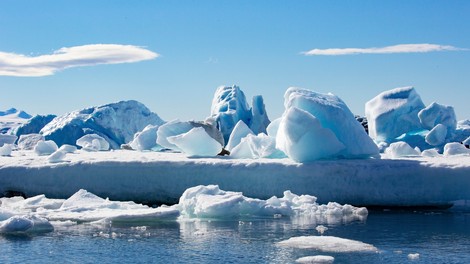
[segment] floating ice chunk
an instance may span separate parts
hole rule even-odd
[[[448,131],[455,131],[457,123],[455,112],[453,106],[447,106],[441,105],[435,102],[421,110],[418,114],[420,121],[424,128],[431,129],[437,125],[440,124],[444,125]]]
[[[12,148],[13,149],[11,144],[4,144],[4,145],[0,147],[0,156],[10,156],[12,152]]]
[[[267,115],[262,95],[258,95],[253,97],[252,102],[252,121],[250,125],[250,129],[252,130],[254,134],[264,133],[266,134],[267,133],[266,129],[270,123],[270,121]]]
[[[328,228],[322,225],[319,225],[315,228],[320,235],[323,235],[325,231],[326,232],[328,229]]]
[[[56,151],[50,155],[47,159],[49,163],[55,163],[62,162],[64,159],[66,155],[66,152],[59,150]]]
[[[246,158],[250,159],[267,158],[282,158],[286,157],[284,153],[276,148],[276,141],[275,139],[264,134],[262,132],[256,136],[252,134],[248,134],[246,137],[242,138],[240,143],[234,148],[231,151],[230,157],[235,158]]]
[[[437,157],[441,156],[436,149],[428,149],[423,151],[422,150],[421,156],[426,157]]]
[[[8,233],[6,234],[15,233],[27,233],[48,232],[53,231],[53,227],[46,219],[33,216],[14,216],[4,221],[0,221],[0,233]]]
[[[83,150],[90,151],[105,151],[109,150],[110,146],[108,142],[102,137],[96,134],[87,134],[80,138],[76,141],[76,145],[82,147]]]
[[[220,131],[222,132],[225,142],[228,142],[229,137],[234,127],[239,120],[244,121],[246,125],[251,125],[252,115],[251,110],[246,100],[245,94],[243,92],[238,86],[234,85],[232,86],[222,86],[218,87],[214,95],[211,108],[211,117],[213,117]]]
[[[368,158],[372,156],[378,156],[378,148],[367,134],[362,126],[356,119],[345,103],[338,97],[332,94],[321,94],[306,89],[290,87],[286,92],[284,104],[287,112],[291,107],[296,107],[309,113],[316,118],[317,118],[323,128],[330,130],[336,137],[338,141],[342,143],[344,147],[337,156],[344,158]],[[312,149],[317,146],[311,145]],[[317,141],[321,140],[319,137]]]
[[[222,150],[222,145],[214,139],[207,133],[203,127],[195,127],[186,133],[175,136],[168,137],[167,139],[170,143],[175,145],[184,152],[187,156],[192,157],[212,157],[218,155]]]
[[[224,140],[222,135],[220,131],[216,128],[215,124],[206,122],[190,121],[186,121],[174,120],[160,126],[157,131],[157,144],[163,147],[170,149],[177,150],[181,150],[174,144],[170,143],[167,139],[169,137],[180,135],[189,131],[194,128],[198,127],[202,127],[206,132],[210,136],[222,145],[224,145]]]
[[[340,142],[333,132],[329,129],[323,127],[318,119],[306,111],[291,106],[284,114],[280,124],[276,139],[276,147],[283,151],[290,158],[298,162],[306,162],[321,159],[334,158],[338,156],[341,150],[345,148],[344,144]]]
[[[73,152],[77,151],[77,147],[72,145],[65,144],[61,146],[58,150],[63,152],[66,153],[75,153]]]
[[[470,149],[468,149],[462,144],[455,142],[450,142],[452,143],[447,143],[444,147],[444,153],[443,151],[444,156],[459,155],[469,155],[470,153]]]
[[[49,155],[55,152],[58,148],[57,144],[53,141],[52,140],[49,140],[45,141],[38,141],[35,147],[34,148],[34,152],[38,155],[42,156],[43,155]]]
[[[343,252],[341,253],[350,252],[376,252],[379,250],[377,248],[370,244],[354,240],[347,239],[331,236],[301,236],[297,237],[293,237],[283,241],[276,243],[280,246],[283,246],[296,248],[307,249],[313,249],[325,252]]]
[[[17,144],[19,149],[27,150],[31,150],[34,149],[34,148],[39,141],[45,141],[45,139],[43,135],[39,134],[28,134],[24,135],[20,135],[19,139]]]
[[[131,148],[137,150],[141,151],[146,150],[150,150],[155,147],[157,146],[157,131],[159,126],[157,125],[147,125],[142,131],[138,132],[134,135],[134,138],[129,144]]]
[[[314,256],[308,256],[299,258],[295,261],[298,263],[302,263],[307,264],[307,263],[314,264],[330,264],[334,262],[334,257],[330,256],[321,255],[318,255]]]
[[[232,131],[229,138],[228,142],[225,148],[226,149],[230,151],[240,143],[242,138],[246,137],[248,135],[254,135],[254,134],[250,128],[241,120],[235,125],[235,126]]]
[[[276,138],[280,122],[281,122],[282,118],[278,118],[274,120],[268,125],[267,129],[267,135],[271,137]]]
[[[418,112],[426,107],[413,87],[402,87],[383,92],[378,95],[366,103],[365,108],[365,112],[368,122],[369,134],[371,138],[378,142],[383,141],[391,142],[397,137],[410,131],[422,130],[422,126],[418,117]]]
[[[407,255],[408,259],[413,260],[418,260],[420,256],[420,254],[418,253],[411,253]]]
[[[385,154],[390,158],[396,158],[412,156],[417,156],[421,154],[415,149],[414,149],[409,145],[405,142],[399,141],[401,142],[395,142],[391,144],[390,145],[385,151]]]
[[[0,134],[0,146],[3,146],[5,144],[14,144],[18,137],[14,135]]]
[[[426,143],[427,143],[432,146],[437,146],[441,145],[445,143],[448,130],[448,129],[445,125],[441,124],[437,124],[426,136],[425,139]]]

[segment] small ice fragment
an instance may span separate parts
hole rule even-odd
[[[12,145],[10,144],[4,144],[4,145],[0,147],[0,156],[10,156],[12,151]]]
[[[420,254],[418,253],[412,253],[408,254],[408,259],[413,260],[418,260],[420,256]]]
[[[330,256],[321,255],[318,255],[314,256],[308,256],[300,258],[295,261],[298,263],[307,263],[324,264],[329,264],[334,262],[334,257]]]
[[[316,227],[316,229],[320,235],[323,235],[325,231],[326,232],[328,229],[328,228],[322,225],[320,225]]]
[[[34,148],[34,152],[38,155],[49,155],[55,152],[58,148],[57,144],[53,141],[52,140],[49,140],[45,141],[38,141],[35,147]]]

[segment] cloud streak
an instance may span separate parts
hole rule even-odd
[[[383,47],[361,48],[341,48],[319,49],[313,49],[309,51],[302,52],[303,55],[312,56],[320,55],[331,56],[345,55],[364,54],[384,54],[407,53],[422,53],[444,51],[452,51],[467,50],[464,49],[446,45],[428,44],[401,44],[397,45]]]
[[[0,52],[0,75],[7,76],[34,77],[52,75],[58,71],[74,67],[90,66],[102,64],[109,64],[130,63],[157,58],[159,54],[153,52],[138,46],[113,44],[93,44],[73,47],[64,47],[48,55],[32,56],[28,56],[20,54]]]

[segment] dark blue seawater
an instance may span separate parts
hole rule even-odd
[[[430,212],[370,212],[366,221],[332,225],[324,224],[328,229],[324,235],[334,236],[356,240],[371,244],[378,248],[380,252],[354,253],[330,253],[307,249],[296,249],[277,246],[276,242],[295,236],[308,235],[317,235],[316,224],[303,221],[295,221],[285,218],[238,220],[225,220],[149,223],[137,225],[115,225],[100,227],[84,224],[57,228],[54,232],[31,235],[0,235],[0,263],[199,263],[293,263],[300,257],[315,255],[329,255],[335,258],[334,263],[470,263],[470,213]],[[419,258],[414,260],[407,257],[411,253],[419,253]]]

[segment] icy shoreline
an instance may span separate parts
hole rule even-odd
[[[301,164],[288,159],[231,159],[226,157],[190,159],[180,153],[144,152],[119,150],[108,152],[91,152],[81,151],[66,156],[64,163],[48,163],[45,156],[37,156],[27,151],[14,151],[11,157],[0,157],[0,193],[4,194],[8,191],[22,192],[29,197],[41,194],[51,198],[68,198],[80,189],[85,189],[102,197],[108,197],[113,200],[174,204],[186,189],[198,185],[218,184],[224,190],[241,192],[248,197],[266,199],[274,195],[281,196],[286,189],[294,193],[315,195],[320,203],[335,202],[360,206],[451,206],[456,200],[470,200],[470,156],[457,156],[433,158],[418,157],[398,159],[324,160]]]

